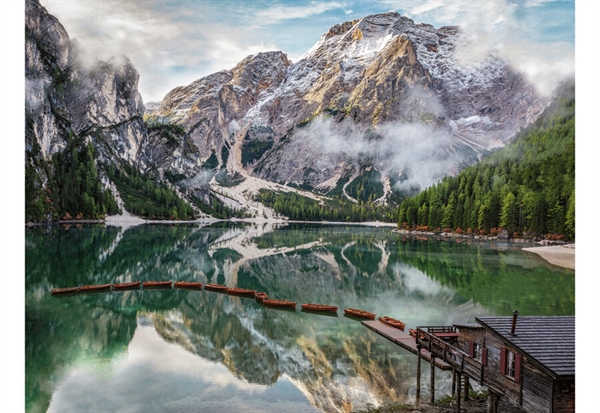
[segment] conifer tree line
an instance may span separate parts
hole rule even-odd
[[[195,219],[195,215],[191,206],[177,195],[174,189],[168,188],[163,184],[154,182],[150,176],[142,174],[137,169],[126,164],[121,168],[116,168],[112,165],[105,166],[109,177],[115,184],[124,203],[127,210],[133,214],[149,219],[163,219],[184,220]]]
[[[398,227],[414,229],[455,231],[459,233],[489,234],[494,235],[503,228],[512,236],[545,236],[551,239],[575,239],[575,116],[574,81],[560,87],[556,98],[535,123],[522,131],[513,143],[495,152],[479,163],[466,168],[454,177],[446,177],[437,184],[402,202],[398,209]]]
[[[320,203],[317,201],[295,193],[289,192],[277,192],[265,190],[260,190],[254,199],[273,209],[279,214],[283,215],[293,220],[305,220],[312,221],[325,220],[339,222],[362,222],[380,220],[378,221],[394,222],[396,217],[396,207],[361,201],[354,203],[340,199],[333,199]]]
[[[93,144],[69,135],[67,139],[67,146],[62,152],[54,154],[49,163],[41,159],[33,163],[35,152],[39,152],[39,144],[32,150],[32,156],[28,156],[28,161],[26,165],[26,220],[31,221],[40,221],[50,219],[101,219],[108,214],[115,214],[119,212],[118,206],[111,193],[103,188],[95,162],[95,150]],[[48,180],[44,188],[36,169],[44,170]]]

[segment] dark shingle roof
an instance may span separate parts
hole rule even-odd
[[[476,317],[476,321],[502,338],[557,376],[575,376],[575,316],[518,316],[514,336],[510,334],[513,317],[491,317]]]
[[[475,330],[484,329],[482,328],[484,327],[479,324],[460,324],[454,323],[453,326],[459,329],[477,329]]]

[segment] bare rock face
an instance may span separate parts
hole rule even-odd
[[[215,73],[198,80],[187,86],[175,88],[165,96],[158,111],[154,113],[162,117],[169,117],[170,121],[183,125],[205,160],[214,153],[220,164],[224,164],[222,153],[224,145],[227,149],[231,146],[230,137],[240,131],[235,119],[242,119],[263,97],[271,95],[284,78],[290,62],[283,52],[267,52],[245,58],[235,68]]]
[[[143,120],[144,107],[141,96],[137,90],[139,74],[127,58],[115,59],[108,62],[97,62],[88,67],[80,61],[77,45],[71,41],[62,25],[36,0],[27,0],[26,5],[26,135],[27,151],[37,146],[44,158],[64,149],[68,137],[82,137],[93,141],[101,158],[134,163],[145,131]]]
[[[281,52],[270,52],[248,57],[232,70],[216,73],[167,93],[155,114],[185,127],[204,161],[214,154],[223,166],[272,181],[305,185],[326,191],[335,187],[342,178],[350,180],[370,169],[379,170],[387,194],[402,178],[410,185],[425,187],[444,174],[455,173],[466,164],[476,162],[484,152],[507,143],[518,129],[533,121],[541,112],[546,103],[523,77],[493,53],[480,60],[467,60],[460,51],[468,50],[457,27],[436,28],[426,24],[418,24],[394,12],[365,17],[333,26],[315,45],[292,65]],[[232,154],[226,163],[223,158],[225,152]],[[431,170],[425,175],[417,170]]]

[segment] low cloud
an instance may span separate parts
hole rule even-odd
[[[253,39],[242,26],[235,26],[211,17],[215,14],[212,3],[199,3],[184,8],[171,2],[148,3],[131,0],[122,0],[116,8],[113,2],[64,1],[48,0],[42,3],[64,26],[70,38],[79,41],[82,60],[90,65],[97,60],[107,60],[113,56],[126,55],[140,72],[139,89],[145,101],[160,101],[172,87],[185,85],[203,76],[225,69],[230,69],[248,55],[278,49],[273,43]]]
[[[399,122],[390,122],[379,125],[375,131],[376,135],[370,135],[361,126],[351,123],[337,123],[333,118],[317,118],[309,125],[297,132],[289,150],[302,153],[302,148],[309,148],[312,153],[310,159],[314,161],[316,167],[323,170],[343,160],[355,161],[369,159],[378,169],[388,173],[395,171],[404,171],[408,178],[397,185],[396,190],[406,190],[415,186],[426,187],[434,183],[450,171],[455,169],[456,159],[449,155],[453,140],[449,132],[418,123],[403,124]]]
[[[282,21],[301,18],[302,19],[321,14],[328,11],[336,9],[341,9],[345,7],[345,3],[333,2],[322,2],[318,3],[312,3],[306,6],[289,6],[279,5],[257,12],[256,17],[266,24],[273,23],[278,23]]]

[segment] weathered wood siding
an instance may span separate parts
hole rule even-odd
[[[524,357],[523,368],[523,407],[527,412],[544,413],[551,413],[551,405],[553,380],[544,372],[539,369]]]
[[[561,381],[555,382],[555,385],[553,397],[553,413],[575,413],[575,380],[567,380],[562,382]]]
[[[487,364],[484,368],[484,385],[488,385],[494,391],[499,391],[502,398],[507,399],[513,404],[517,406],[521,405],[520,401],[521,397],[521,383],[519,383],[501,373],[500,364],[500,352],[501,347],[506,347],[513,350],[491,334],[485,334],[486,349],[488,349]]]
[[[479,329],[460,328],[458,332],[459,333],[458,344],[458,348],[468,354],[469,354],[469,344],[472,342],[479,344],[481,348],[484,346],[484,342],[485,330]],[[479,357],[476,358],[479,359]]]

